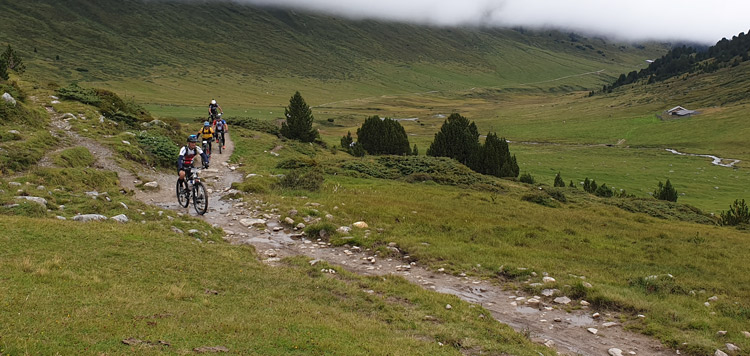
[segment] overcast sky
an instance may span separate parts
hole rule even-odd
[[[730,38],[734,35],[750,30],[750,1],[744,0],[557,0],[233,0],[237,2],[311,10],[359,19],[363,18],[392,20],[444,26],[476,25],[508,27],[521,26],[533,28],[555,28],[630,40],[642,40],[693,41],[711,45],[723,37]]]

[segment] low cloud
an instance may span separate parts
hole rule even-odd
[[[746,14],[750,13],[750,2],[731,0],[697,1],[657,0],[614,0],[610,1],[590,0],[359,0],[233,0],[240,3],[308,10],[356,19],[375,19],[443,26],[480,26],[546,28],[568,30],[626,40],[692,41],[710,45],[725,37],[729,38],[750,29],[750,22]]]

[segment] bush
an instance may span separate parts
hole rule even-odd
[[[136,137],[141,146],[153,157],[158,165],[167,168],[171,168],[175,166],[180,148],[172,140],[165,136],[157,133],[142,131]]]
[[[535,182],[534,178],[533,177],[530,173],[526,172],[519,177],[519,181],[525,183],[530,184],[534,184]]]
[[[602,184],[602,185],[598,187],[594,193],[596,196],[608,198],[606,197],[612,197],[614,193],[613,192],[610,188],[605,185],[607,184]]]
[[[228,125],[240,127],[251,130],[256,131],[262,132],[274,135],[279,135],[279,129],[277,125],[270,121],[263,121],[258,119],[250,118],[231,117],[229,118],[223,118],[227,121]]]
[[[324,177],[322,171],[318,168],[308,168],[306,169],[298,169],[290,172],[280,179],[277,187],[288,189],[298,190],[319,191],[324,181]]]
[[[547,194],[551,197],[560,202],[567,202],[567,199],[562,189],[558,189],[552,188],[554,189],[550,189],[546,190]]]
[[[720,213],[721,219],[721,224],[727,226],[736,226],[742,224],[750,224],[750,211],[747,206],[744,199],[741,200],[737,199],[730,207],[728,211],[724,211]]]
[[[87,88],[80,87],[77,83],[73,83],[68,86],[57,90],[57,95],[62,99],[78,101],[85,104],[97,106],[98,107],[101,103],[101,98],[97,94],[96,90]]]
[[[533,191],[526,194],[521,197],[521,200],[530,202],[544,206],[550,207],[552,208],[556,208],[560,206],[558,203],[551,199],[550,195],[542,191]]]

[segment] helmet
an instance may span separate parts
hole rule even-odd
[[[187,142],[190,142],[197,143],[198,140],[196,135],[191,135],[189,136],[188,137]]]
[[[204,127],[206,127],[210,126],[210,124],[207,120],[205,123],[204,121]]]
[[[211,104],[215,105],[216,104],[216,100],[211,100]]]
[[[220,118],[223,114],[224,113],[220,113],[216,115],[219,117]]]

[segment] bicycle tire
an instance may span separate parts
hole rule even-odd
[[[193,187],[193,202],[195,210],[199,215],[203,215],[207,212],[208,206],[208,195],[206,190],[203,184],[199,182],[196,182]]]
[[[181,207],[185,208],[189,206],[190,200],[188,192],[189,192],[187,184],[183,179],[182,183],[178,178],[176,185],[176,192],[178,203]]]

